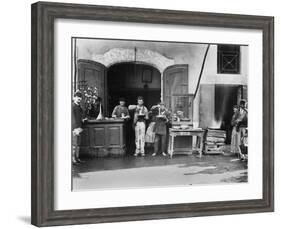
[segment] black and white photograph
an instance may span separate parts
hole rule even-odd
[[[248,86],[249,46],[245,44],[230,44],[189,42],[114,39],[86,37],[71,37],[71,62],[72,81],[70,86],[72,94],[71,134],[72,138],[72,167],[72,191],[165,187],[207,185],[223,185],[248,182],[248,133],[252,133],[248,129]]]
[[[245,214],[245,218],[251,217],[248,213],[274,212],[274,17],[231,12],[227,13],[206,10],[202,12],[192,8],[162,9],[160,3],[153,8],[63,3],[39,2],[32,4],[31,10],[31,129],[31,223],[36,226],[47,226],[138,221],[167,219],[164,224],[168,227],[168,219],[194,217],[200,222],[206,216]],[[224,219],[220,217],[219,225],[225,227],[235,226],[231,222],[239,221],[242,228],[245,221]]]

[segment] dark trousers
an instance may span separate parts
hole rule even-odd
[[[160,149],[159,145],[161,145],[161,152],[166,152],[166,148],[167,144],[166,139],[167,141],[167,135],[163,135],[155,134],[154,149],[154,153],[156,153],[156,155],[159,151],[159,147]]]
[[[73,145],[72,154],[72,159],[76,159],[78,158],[79,160],[80,146],[81,141],[81,137],[80,135],[76,135],[74,136],[73,134],[72,139],[72,147]]]

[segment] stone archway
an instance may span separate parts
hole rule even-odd
[[[113,48],[103,54],[95,54],[92,56],[92,60],[100,63],[108,67],[117,63],[128,62],[138,62],[147,64],[152,66],[158,69],[162,75],[163,71],[168,67],[172,65],[174,65],[174,60],[166,57],[163,55],[157,52],[147,49],[131,48],[125,49],[127,48]]]

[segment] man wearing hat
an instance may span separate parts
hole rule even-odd
[[[112,113],[112,117],[114,118],[129,119],[130,117],[128,109],[125,105],[125,100],[122,96],[119,100],[119,105],[115,106],[115,107]]]
[[[143,97],[141,96],[140,95],[137,99],[137,105],[131,105],[129,106],[129,110],[134,110],[134,118],[133,122],[135,131],[135,140],[136,148],[134,156],[139,156],[137,155],[141,154],[141,156],[145,156],[145,152],[144,148],[145,144],[145,130],[146,128],[145,121],[148,120],[148,112],[147,108],[143,105],[144,103]]]
[[[238,144],[240,146],[244,144],[242,143],[244,142],[240,141],[246,137],[247,137],[247,133],[248,119],[248,111],[246,107],[246,100],[242,99],[239,104],[238,115],[238,117],[236,121],[237,125],[236,124],[237,131],[239,135],[239,139]],[[243,160],[245,156],[242,153],[241,152],[240,156]]]
[[[164,156],[168,155],[166,154],[167,146],[167,134],[168,130],[167,125],[169,123],[170,119],[170,112],[165,108],[165,104],[161,101],[158,105],[152,107],[151,110],[152,112],[155,116],[155,123],[154,130],[155,134],[154,149],[154,153],[151,155],[153,156],[157,156],[155,155],[159,152],[159,148],[161,148],[162,155]],[[160,145],[161,147],[158,146]]]
[[[238,128],[242,127],[240,128],[245,128],[247,127],[248,115],[248,111],[246,107],[246,100],[242,99],[239,104],[238,115],[239,113],[237,121],[238,125],[237,124]]]
[[[82,127],[82,122],[84,121],[83,116],[83,111],[80,105],[82,100],[82,94],[80,91],[76,91],[74,94],[73,98],[72,109],[72,143],[73,147],[72,156],[72,162],[75,164],[79,163],[82,161],[79,159],[80,143],[81,139],[80,134],[83,130]]]

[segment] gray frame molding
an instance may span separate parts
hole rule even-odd
[[[273,211],[274,207],[274,78],[274,17],[256,16],[193,12],[119,7],[39,2],[32,5],[32,86],[32,127],[32,203],[31,220],[33,225],[42,226],[111,222],[185,217],[266,212]],[[190,203],[128,207],[90,209],[54,211],[54,150],[54,61],[54,20],[57,18],[127,22],[156,23],[162,24],[185,25],[204,26],[230,28],[259,29],[263,31],[263,198],[246,200],[199,203]]]

